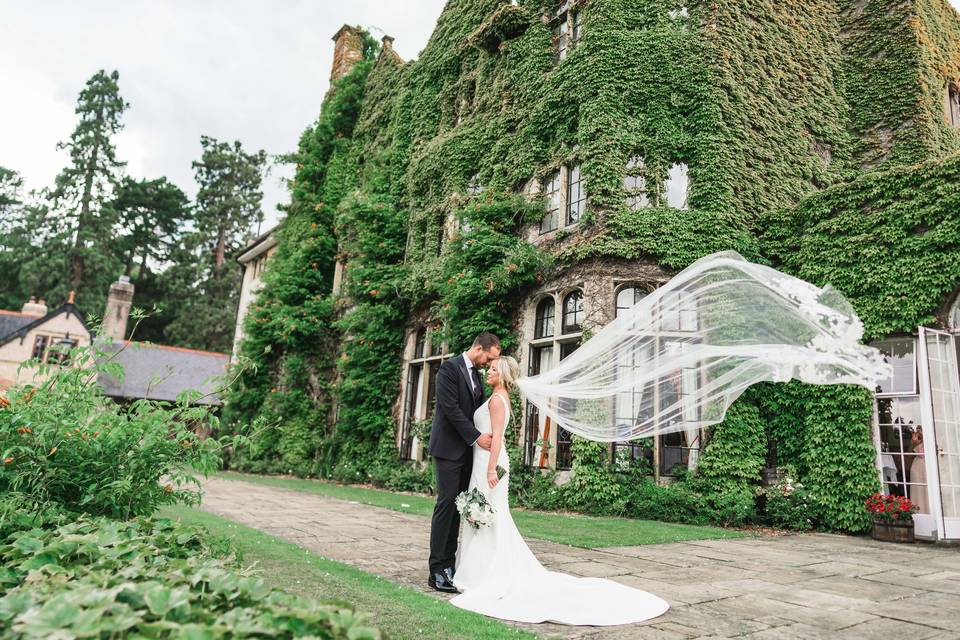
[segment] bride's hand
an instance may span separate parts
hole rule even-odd
[[[499,481],[496,470],[491,470],[493,471],[488,471],[487,476],[487,481],[490,488],[494,488],[498,483]]]

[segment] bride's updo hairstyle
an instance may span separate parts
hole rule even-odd
[[[501,381],[508,392],[513,389],[519,376],[520,371],[518,363],[512,356],[505,356],[501,355],[497,362],[497,370]]]

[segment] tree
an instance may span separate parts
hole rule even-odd
[[[125,163],[117,160],[112,137],[122,129],[121,116],[128,106],[119,94],[118,73],[100,70],[90,78],[78,98],[76,110],[79,121],[69,139],[58,146],[69,151],[70,163],[56,178],[55,185],[46,195],[46,206],[36,208],[24,226],[35,248],[21,269],[23,287],[56,301],[66,299],[68,290],[77,290],[77,302],[87,314],[101,314],[109,285],[120,273],[122,263],[114,242],[118,220],[109,206]]]
[[[173,247],[177,244],[181,229],[188,216],[189,204],[187,197],[178,187],[168,181],[165,177],[153,180],[137,180],[127,177],[120,183],[115,200],[110,205],[123,231],[118,247],[124,262],[124,274],[133,276],[135,263],[139,262],[135,280],[141,280],[145,277],[149,262],[160,265],[169,261]]]
[[[22,179],[17,172],[11,170],[4,167],[0,166],[0,229],[3,229],[8,223],[12,221],[11,215],[16,208],[22,204],[21,199]]]
[[[21,196],[22,179],[17,172],[0,166],[0,273],[4,274],[0,281],[0,308],[18,308],[25,299],[21,285],[20,266],[30,252],[30,239],[24,228],[25,205]]]
[[[200,139],[203,151],[201,160],[193,163],[196,179],[199,186],[196,202],[196,223],[198,231],[213,253],[213,270],[215,277],[220,274],[228,252],[239,248],[248,236],[251,228],[263,220],[261,205],[262,196],[261,185],[266,156],[263,149],[251,155],[244,152],[238,140],[232,144],[204,136]]]
[[[262,150],[252,154],[246,153],[239,142],[227,143],[204,136],[201,141],[203,152],[201,159],[193,164],[199,188],[194,211],[195,230],[185,236],[177,249],[173,264],[164,274],[164,287],[170,296],[177,295],[178,302],[174,318],[164,332],[167,340],[177,344],[210,350],[229,351],[232,344],[241,278],[240,270],[226,264],[227,257],[236,253],[250,238],[250,230],[263,220],[261,183],[266,154]]]

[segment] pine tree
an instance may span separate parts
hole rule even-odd
[[[30,239],[24,228],[24,219],[26,206],[22,199],[22,179],[17,172],[0,166],[0,272],[3,276],[0,280],[0,309],[17,309],[25,299],[20,280],[20,271],[21,265],[30,253]]]
[[[262,150],[252,154],[246,153],[239,142],[227,143],[204,136],[201,141],[203,152],[201,159],[193,164],[199,188],[194,211],[195,231],[185,237],[176,251],[176,259],[164,275],[164,287],[168,295],[179,294],[175,317],[165,331],[167,340],[176,344],[217,351],[229,351],[232,344],[241,278],[240,269],[226,263],[251,237],[251,231],[263,220],[261,183],[266,157]]]
[[[49,209],[38,210],[30,230],[38,250],[23,270],[29,288],[44,291],[53,301],[65,299],[68,290],[77,290],[79,305],[89,314],[101,314],[109,283],[119,275],[122,264],[114,242],[117,220],[109,205],[125,164],[116,158],[113,136],[122,129],[121,116],[128,106],[119,94],[118,73],[100,70],[89,79],[79,96],[76,109],[79,122],[68,140],[58,146],[69,151],[70,163],[56,178],[55,186],[48,194]]]
[[[196,202],[196,222],[198,230],[209,245],[213,255],[213,272],[216,277],[220,275],[228,252],[239,248],[249,235],[251,229],[263,220],[261,205],[262,196],[261,185],[266,156],[263,150],[253,154],[244,153],[239,140],[231,144],[205,136],[200,139],[203,150],[202,159],[193,163],[196,179],[199,186]]]
[[[173,248],[178,242],[181,228],[189,216],[189,202],[185,194],[175,185],[169,182],[165,177],[153,180],[137,180],[127,177],[120,184],[117,190],[117,196],[110,206],[122,229],[122,235],[117,245],[123,258],[125,275],[134,276],[135,281],[142,280],[146,275],[149,262],[156,268],[169,262]]]

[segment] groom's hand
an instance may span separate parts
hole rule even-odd
[[[492,442],[492,435],[488,433],[484,433],[477,439],[476,443],[482,448],[486,450],[490,450]]]

